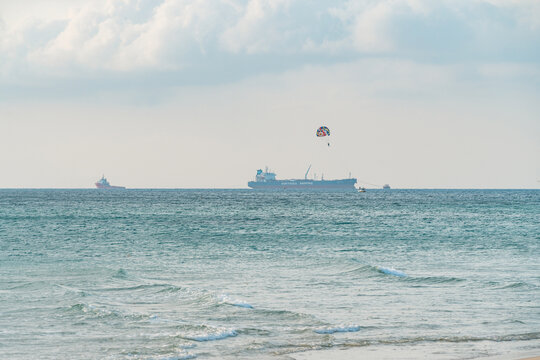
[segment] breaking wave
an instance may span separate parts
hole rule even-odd
[[[399,277],[407,277],[408,275],[403,272],[393,269],[394,268],[377,267],[377,270],[382,273],[384,274],[391,275]]]
[[[160,358],[160,360],[185,360],[197,358],[195,354],[187,353],[183,355],[179,355],[168,357]]]
[[[340,325],[342,326],[330,327],[324,327],[316,329],[313,331],[319,334],[331,334],[339,332],[356,332],[360,330],[362,328],[358,325]]]
[[[394,277],[401,278],[405,281],[414,283],[425,284],[446,284],[457,283],[466,281],[466,279],[448,276],[412,276],[402,271],[390,267],[367,265],[362,265],[357,267],[332,274],[333,276],[351,274],[365,274],[368,276],[384,276],[389,275]],[[521,284],[514,284],[509,286],[514,286],[518,287],[523,285]]]
[[[218,296],[220,303],[243,308],[253,309],[253,306],[250,304],[241,300],[235,299],[231,299],[228,295],[224,294],[222,294]]]
[[[364,273],[374,275],[378,275],[382,274],[387,275],[391,275],[399,277],[407,277],[408,275],[401,271],[391,268],[381,266],[377,266],[369,265],[365,264],[351,269],[345,270],[332,275],[343,275],[353,273]]]
[[[82,303],[78,303],[73,305],[66,309],[64,308],[68,313],[71,313],[77,316],[82,316],[86,319],[100,319],[100,320],[109,318],[112,319],[114,318],[119,319],[132,319],[136,320],[141,319],[145,319],[144,315],[126,313],[119,310],[107,308],[106,306],[90,304]]]
[[[190,340],[201,342],[219,340],[224,339],[230,337],[234,337],[238,335],[237,331],[232,329],[222,328],[217,328],[206,326],[204,326],[204,330],[191,334],[185,335],[183,337]]]

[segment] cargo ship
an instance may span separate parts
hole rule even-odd
[[[320,180],[312,179],[308,179],[308,174],[311,167],[310,165],[305,175],[304,179],[292,179],[278,180],[275,173],[268,170],[268,168],[264,171],[260,168],[257,172],[255,180],[248,182],[248,186],[253,189],[260,190],[287,190],[320,191],[358,191],[354,186],[358,180],[355,178],[328,180],[324,180],[322,177]]]
[[[101,179],[96,182],[95,185],[98,189],[113,189],[117,190],[126,189],[125,187],[121,186],[115,186],[111,185],[103,175]]]

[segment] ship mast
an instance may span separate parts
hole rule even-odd
[[[305,180],[307,180],[307,177],[312,165],[310,164],[305,174]]]

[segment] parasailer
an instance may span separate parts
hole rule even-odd
[[[330,130],[329,128],[325,126],[322,126],[318,128],[316,132],[316,136],[320,138],[325,137],[329,137],[330,135]],[[328,141],[328,146],[330,146],[330,144]]]

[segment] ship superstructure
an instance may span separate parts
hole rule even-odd
[[[255,181],[248,182],[248,186],[253,189],[262,190],[310,190],[333,191],[356,191],[355,185],[358,180],[355,178],[328,180],[321,179],[319,180],[307,178],[311,165],[303,179],[290,179],[278,180],[275,173],[268,170],[268,168],[264,171],[261,169],[257,170]]]
[[[95,185],[98,189],[125,189],[125,187],[121,186],[116,186],[110,185],[110,184],[107,179],[103,175],[101,179],[96,182]]]

